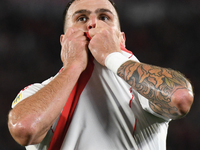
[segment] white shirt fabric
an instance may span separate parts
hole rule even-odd
[[[102,66],[94,60],[94,69],[92,75],[82,93],[80,97],[69,128],[62,145],[61,149],[64,150],[132,150],[136,149],[143,150],[166,150],[166,140],[169,120],[152,111],[149,105],[148,100],[139,94],[128,85],[124,80],[107,68]],[[12,107],[27,97],[33,94],[49,83],[53,78],[47,80],[40,84],[32,84],[21,91],[13,102]],[[40,144],[27,146],[26,150],[47,150],[57,124],[58,120],[57,120],[49,131],[44,139]],[[127,52],[123,51],[123,55],[130,59],[137,60],[134,56]]]

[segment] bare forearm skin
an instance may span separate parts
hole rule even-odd
[[[78,68],[74,66],[66,68],[58,75],[51,82],[36,93],[22,101],[18,104],[10,111],[9,116],[8,126],[11,134],[16,141],[20,144],[26,146],[24,145],[36,144],[41,142],[52,125],[60,114],[70,94],[80,75],[82,71]]]
[[[169,69],[162,68],[154,66],[136,62],[132,61],[128,61],[121,65],[121,66],[118,70],[117,74],[133,87],[138,92],[149,100],[150,108],[151,106],[152,110],[164,116],[172,119],[176,119],[183,116],[188,113],[192,104],[193,100],[193,96],[192,89],[191,85],[185,77],[179,73],[173,70]]]

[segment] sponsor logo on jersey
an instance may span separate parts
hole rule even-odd
[[[16,104],[20,101],[22,97],[22,93],[19,93],[13,102],[12,105],[13,106]]]

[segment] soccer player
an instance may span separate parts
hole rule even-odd
[[[73,0],[66,6],[64,21],[64,33],[60,39],[62,48],[61,51],[61,59],[63,63],[63,67],[58,74],[40,84],[36,83],[27,87],[20,92],[12,104],[12,109],[9,114],[8,126],[11,134],[18,143],[24,146],[29,150],[89,150],[149,150],[165,150],[168,124],[171,120],[183,117],[189,112],[193,101],[193,93],[191,84],[182,74],[176,71],[139,62],[137,58],[129,51],[125,47],[125,34],[121,32],[118,15],[113,3],[109,0]]]

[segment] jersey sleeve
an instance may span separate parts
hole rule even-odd
[[[34,94],[41,89],[46,85],[53,79],[51,78],[48,79],[41,83],[35,83],[30,85],[26,87],[18,93],[18,94],[12,103],[11,107],[14,108],[18,103],[22,101],[26,98]]]

